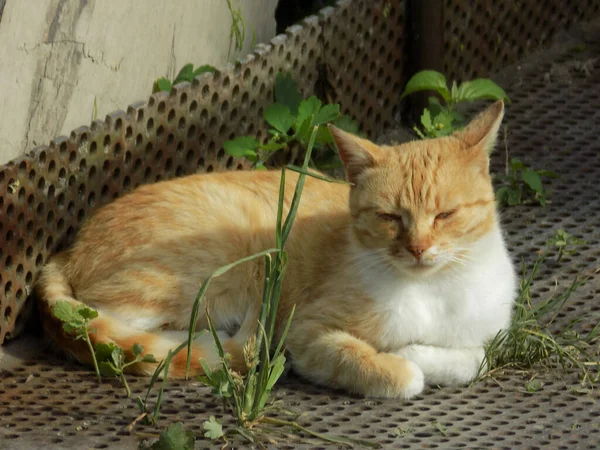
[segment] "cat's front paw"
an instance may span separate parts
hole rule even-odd
[[[417,344],[413,344],[403,347],[393,353],[414,362],[421,368],[425,376],[426,383],[437,385],[462,385],[467,384],[475,378],[484,365],[484,351],[482,347],[462,348],[448,348]]]
[[[421,369],[413,362],[409,360],[390,353],[382,353],[377,356],[378,367],[374,370],[380,371],[377,377],[373,377],[373,382],[366,386],[363,393],[366,397],[396,398],[409,399],[421,393],[424,387],[424,375]]]

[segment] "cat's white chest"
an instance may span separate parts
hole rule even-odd
[[[382,351],[393,351],[413,343],[452,348],[480,347],[486,341],[494,337],[497,332],[508,325],[516,289],[516,282],[513,269],[507,254],[503,251],[497,257],[482,261],[461,273],[448,275],[435,275],[420,280],[412,279],[398,279],[389,274],[372,272],[370,278],[365,282],[369,296],[373,299],[380,326],[375,336],[369,336],[369,340]]]
[[[471,293],[465,290],[439,283],[408,283],[404,284],[398,283],[394,290],[380,291],[379,296],[387,298],[377,298],[381,324],[380,335],[375,339],[381,347],[391,351],[412,343],[419,343],[440,346],[468,346],[472,343],[479,340],[477,336],[473,336],[472,327],[466,326],[481,318],[482,311],[475,307]]]

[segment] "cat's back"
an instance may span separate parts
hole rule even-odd
[[[109,251],[110,248],[116,255],[162,245],[203,236],[233,236],[240,232],[255,231],[274,236],[281,176],[281,170],[265,171],[245,171],[198,174],[143,186],[103,207],[93,215],[81,229],[72,250],[72,256],[76,258],[87,258],[91,249]],[[330,183],[307,176],[297,218],[306,223],[316,216],[339,215],[347,211],[348,186],[340,183]],[[289,209],[298,177],[296,173],[287,170],[284,203],[285,212]]]

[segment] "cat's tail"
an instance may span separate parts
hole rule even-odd
[[[36,293],[39,300],[39,306],[44,332],[57,347],[82,363],[92,367],[93,359],[88,343],[74,332],[65,330],[64,322],[57,317],[53,308],[60,302],[68,302],[76,309],[84,304],[76,299],[65,270],[69,254],[65,252],[56,255],[44,266],[36,283]],[[157,362],[165,359],[170,350],[174,350],[187,340],[187,331],[147,331],[133,328],[126,323],[100,309],[97,317],[90,321],[88,326],[90,342],[93,348],[99,343],[112,343],[124,350],[126,362],[134,359],[132,348],[136,343],[143,347],[143,355],[153,355]],[[203,370],[200,361],[201,357],[211,369],[218,368],[221,362],[211,337],[208,333],[195,341],[192,347],[189,372],[190,376],[202,374]],[[222,339],[224,351],[229,354],[228,364],[236,371],[243,373],[247,370],[244,355],[244,350],[236,339],[230,339],[222,333],[218,333]],[[187,346],[172,357],[168,377],[178,378],[186,376]],[[127,367],[126,372],[141,375],[151,375],[155,370],[157,363],[141,362]]]

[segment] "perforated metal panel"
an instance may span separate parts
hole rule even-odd
[[[522,0],[497,1],[491,0],[444,0],[444,41],[445,45],[444,58],[444,72],[449,80],[463,81],[478,76],[484,76],[515,62],[520,58],[545,45],[549,45],[556,32],[573,24],[600,16],[600,0],[582,0],[572,1],[552,0],[548,1]]]
[[[337,12],[332,9],[326,10],[323,28],[323,70],[327,71],[331,85],[330,102],[341,103],[343,112],[357,119],[363,131],[373,138],[391,125],[398,111],[400,96],[404,85],[405,5],[404,0],[367,2],[347,0],[339,3]]]

